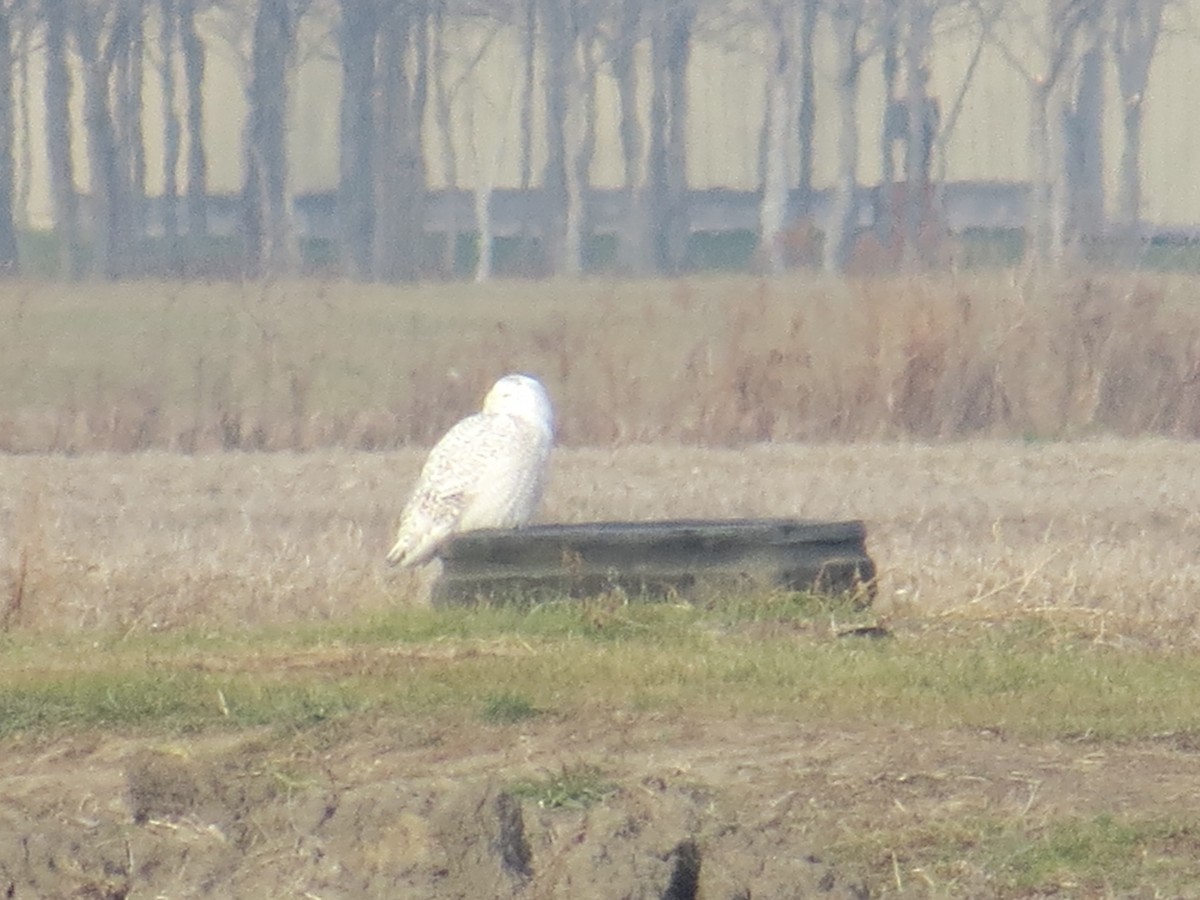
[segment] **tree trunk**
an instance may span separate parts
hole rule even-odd
[[[476,168],[477,172],[473,194],[473,208],[477,238],[477,258],[475,270],[475,283],[484,283],[491,279],[493,272],[494,249],[491,210],[491,200],[494,190],[494,166],[484,166],[480,158],[481,154],[476,152]]]
[[[473,197],[475,232],[477,236],[477,258],[475,270],[476,283],[486,282],[492,277],[495,247],[491,201],[507,145],[507,129],[512,126],[514,109],[520,115],[517,105],[523,79],[518,75],[511,80],[506,101],[503,107],[496,106],[484,95],[473,94],[464,105],[466,113],[465,123],[473,170]],[[497,113],[484,133],[493,134],[500,131],[500,139],[490,142],[481,140],[481,131],[476,125],[476,114],[481,111]]]
[[[433,12],[433,60],[431,77],[435,119],[440,136],[442,168],[446,186],[448,219],[442,247],[442,270],[447,277],[454,277],[457,265],[457,246],[460,227],[457,217],[457,204],[453,201],[459,187],[458,158],[455,142],[453,104],[453,92],[447,81],[449,73],[449,55],[446,50],[445,0],[437,0]],[[473,139],[474,129],[469,129]]]
[[[1122,137],[1116,208],[1116,220],[1121,233],[1123,252],[1129,262],[1134,262],[1140,245],[1141,185],[1140,158],[1144,104],[1149,72],[1161,29],[1165,0],[1120,0],[1116,8],[1112,42],[1122,106]]]
[[[590,174],[596,146],[596,81],[597,63],[593,60],[590,38],[581,35],[572,56],[568,122],[567,130],[570,162],[568,170],[568,201],[566,213],[566,235],[562,271],[575,278],[583,273],[585,250],[590,233],[588,194],[590,187]]]
[[[908,34],[905,49],[906,84],[905,187],[902,221],[902,268],[911,272],[923,264],[921,241],[922,231],[929,213],[929,181],[933,139],[936,133],[937,119],[932,102],[927,93],[928,71],[925,63],[931,54],[932,42],[933,10],[929,0],[908,0]]]
[[[425,217],[428,177],[424,154],[424,125],[429,96],[430,60],[430,19],[429,0],[412,0],[417,19],[413,34],[415,49],[415,69],[410,92],[410,102],[405,108],[407,116],[405,123],[405,165],[404,198],[409,212],[403,223],[402,237],[411,248],[411,262],[407,277],[412,281],[420,277],[424,257]]]
[[[400,201],[399,180],[402,176],[399,158],[401,117],[398,106],[408,98],[401,98],[406,62],[406,39],[409,20],[402,7],[397,6],[388,11],[381,22],[378,44],[378,74],[375,117],[376,130],[374,186],[376,218],[372,268],[375,277],[387,281],[397,280],[401,265],[397,257],[406,250],[399,245],[399,218],[405,214]]]
[[[838,0],[832,11],[837,56],[836,73],[838,133],[837,148],[838,156],[837,175],[825,238],[824,253],[825,271],[838,273],[846,271],[852,253],[857,231],[857,189],[858,133],[857,110],[859,77],[861,68],[861,58],[858,42],[862,13],[858,0]]]
[[[771,32],[774,42],[767,61],[766,98],[762,142],[761,196],[759,221],[759,252],[767,271],[777,274],[783,271],[784,263],[782,241],[787,212],[788,190],[786,167],[786,138],[789,133],[792,119],[796,48],[793,44],[792,11],[789,4],[770,8]]]
[[[569,199],[568,195],[568,162],[567,119],[570,114],[571,58],[576,39],[568,0],[544,0],[542,19],[545,51],[544,98],[546,119],[545,123],[547,156],[542,179],[542,236],[545,265],[553,273],[562,273],[564,265]]]
[[[954,99],[950,104],[943,124],[939,110],[937,128],[933,140],[937,161],[931,177],[936,195],[934,205],[939,211],[945,208],[946,177],[948,169],[948,154],[949,144],[968,93],[988,42],[993,21],[999,14],[999,8],[993,8],[990,13],[984,10],[976,9],[978,34],[963,76],[955,92]]]
[[[524,0],[522,30],[522,57],[523,61],[519,118],[520,146],[520,184],[522,196],[529,197],[532,189],[533,171],[533,119],[536,83],[537,13],[539,0]],[[521,216],[520,231],[520,250],[525,270],[531,271],[536,268],[535,255],[531,250],[530,231],[530,216]]]
[[[298,253],[292,228],[288,179],[287,146],[288,70],[295,25],[288,0],[260,0],[255,20],[247,101],[248,109],[244,133],[244,181],[242,195],[242,235],[247,273],[256,276],[288,274],[296,270]]]
[[[669,9],[666,55],[669,98],[666,187],[668,196],[664,262],[666,270],[673,273],[681,272],[685,264],[690,231],[688,215],[687,148],[687,129],[689,102],[686,77],[689,63],[695,7],[686,3],[673,3]]]
[[[127,52],[130,33],[127,8],[121,6],[114,12],[109,29],[105,27],[106,8],[82,2],[75,7],[72,27],[84,74],[84,119],[86,128],[89,169],[93,250],[91,270],[96,277],[115,279],[122,275],[128,262],[129,233],[127,227],[129,187],[126,169],[122,168],[120,150],[110,106],[110,81],[116,59]],[[106,30],[108,39],[104,45],[100,39]]]
[[[205,67],[205,53],[195,25],[196,0],[179,0],[180,40],[183,57],[187,100],[187,125],[188,147],[186,197],[187,201],[188,234],[195,253],[201,249],[198,245],[207,238],[208,230],[207,205],[207,158],[204,134],[204,102],[203,87]]]
[[[15,83],[20,89],[16,96],[16,116],[19,123],[19,133],[17,134],[15,204],[14,215],[19,229],[29,229],[29,202],[31,189],[33,161],[32,141],[33,133],[30,114],[33,91],[30,76],[30,64],[35,42],[35,32],[41,25],[31,16],[27,16],[18,22],[19,26],[15,48]]]
[[[45,23],[46,77],[45,81],[46,135],[55,221],[60,251],[60,271],[75,279],[83,275],[84,255],[80,231],[78,195],[75,187],[70,113],[71,79],[67,61],[67,40],[69,24],[69,0],[43,0],[42,13]]]
[[[1102,235],[1104,230],[1104,200],[1102,136],[1103,122],[1103,56],[1098,29],[1092,36],[1091,44],[1083,54],[1076,79],[1076,87],[1065,112],[1065,170],[1068,210],[1068,234],[1073,244],[1086,243]]]
[[[623,161],[623,195],[629,213],[617,236],[619,265],[623,271],[633,274],[643,274],[651,270],[652,261],[649,251],[648,226],[644,203],[637,202],[644,186],[643,156],[645,140],[639,117],[638,90],[638,74],[636,51],[639,36],[641,0],[622,0],[616,42],[611,62],[620,108],[619,134]]]
[[[1139,93],[1134,101],[1125,103],[1122,119],[1122,138],[1116,209],[1116,216],[1120,246],[1119,255],[1128,266],[1136,264],[1141,249],[1141,204],[1142,200],[1140,158],[1141,154],[1143,109],[1142,97]]]
[[[1048,129],[1050,93],[1050,85],[1043,82],[1032,82],[1029,86],[1031,98],[1030,142],[1031,150],[1031,181],[1027,251],[1035,261],[1044,261],[1049,258],[1051,242],[1051,200],[1050,169],[1051,137]]]
[[[801,17],[799,41],[799,53],[800,81],[798,105],[798,124],[799,161],[798,176],[799,208],[801,215],[807,215],[811,205],[813,192],[814,142],[816,114],[815,95],[815,62],[814,58],[815,32],[821,0],[804,0],[800,11]]]
[[[669,218],[667,183],[666,135],[665,126],[669,105],[668,84],[665,55],[663,51],[663,38],[659,35],[665,26],[659,21],[654,21],[651,27],[651,83],[649,124],[650,130],[645,185],[637,201],[644,209],[654,268],[660,274],[666,272],[665,232]],[[663,12],[656,8],[654,15],[661,16]]]
[[[881,8],[880,42],[882,46],[881,69],[884,93],[884,113],[881,125],[881,182],[875,206],[875,233],[881,245],[888,248],[894,244],[897,230],[898,212],[895,206],[896,176],[894,153],[896,139],[905,137],[906,129],[897,125],[904,125],[904,107],[898,101],[896,85],[898,79],[901,37],[899,5],[909,6],[921,0],[899,0],[884,3]]]
[[[1070,224],[1070,195],[1068,186],[1067,157],[1067,134],[1066,130],[1067,104],[1060,96],[1061,91],[1051,91],[1051,97],[1046,125],[1048,133],[1047,147],[1049,151],[1048,177],[1046,186],[1047,194],[1048,241],[1045,259],[1052,267],[1062,269],[1068,261],[1068,245],[1071,241]]]
[[[375,156],[376,226],[374,254],[375,275],[389,281],[412,281],[419,276],[424,230],[424,212],[425,171],[422,150],[422,125],[428,90],[428,8],[426,3],[419,2],[392,8],[381,24],[379,43],[379,84],[376,128],[377,140]],[[415,59],[412,68],[415,77],[410,77],[409,59]]]
[[[1143,110],[1141,97],[1125,106],[1122,123],[1123,127],[1118,200],[1117,204],[1118,220],[1131,237],[1136,237],[1140,229],[1141,189],[1140,156]]]
[[[492,222],[490,210],[490,203],[493,192],[493,187],[490,179],[484,178],[474,188],[474,211],[478,242],[478,254],[475,271],[475,283],[484,283],[491,279],[493,272],[493,263],[494,255]]]
[[[477,257],[475,271],[475,283],[484,283],[491,279],[493,272],[493,237],[491,205],[498,159],[485,161],[483,152],[476,137],[475,102],[467,103],[467,127],[474,160],[475,175],[473,190],[473,209],[477,243]]]
[[[651,28],[651,62],[652,80],[650,120],[651,136],[647,172],[647,195],[656,266],[664,274],[678,274],[684,264],[690,229],[687,216],[686,129],[688,106],[686,79],[695,10],[686,2],[669,2],[655,8],[656,19]]]
[[[10,7],[0,5],[0,277],[11,277],[19,274],[16,230],[13,210],[15,189],[14,140],[13,42],[11,14]]]
[[[127,191],[118,208],[117,228],[122,236],[121,243],[128,253],[145,233],[146,168],[144,131],[142,121],[144,70],[144,0],[122,0],[125,36],[114,61],[114,115],[118,164],[122,171],[121,180]]]
[[[1030,219],[1030,242],[1033,262],[1040,266],[1061,267],[1066,263],[1068,245],[1072,242],[1069,192],[1067,183],[1065,113],[1069,103],[1063,75],[1079,59],[1076,37],[1081,30],[1087,31],[1098,27],[1099,6],[1087,0],[1048,0],[1045,11],[1046,33],[1043,70],[1029,80],[1031,99],[1031,154],[1033,159]]]
[[[374,138],[373,95],[375,87],[375,44],[379,23],[376,5],[368,0],[341,0],[340,51],[343,82],[339,112],[340,146],[337,206],[340,254],[344,273],[357,280],[370,279],[374,229],[373,188],[373,146]]]
[[[162,54],[161,75],[163,131],[163,168],[162,225],[169,256],[173,265],[177,262],[178,214],[178,165],[181,153],[181,127],[176,108],[176,58],[178,38],[178,12],[176,0],[160,0],[160,49]]]

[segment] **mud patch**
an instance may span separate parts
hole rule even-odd
[[[440,725],[394,720],[344,723],[334,739],[312,733],[202,737],[167,747],[148,739],[84,736],[27,744],[11,738],[0,755],[0,898],[273,897],[538,898],[611,897],[638,900],[727,900],[806,897],[922,896],[920,859],[882,847],[880,861],[844,850],[873,829],[896,836],[974,817],[1010,821],[1023,816],[1045,821],[1119,808],[1132,814],[1189,816],[1199,802],[1195,755],[1157,742],[1105,747],[1061,742],[1021,745],[992,735],[888,728],[837,729],[806,723],[594,716],[498,727],[467,723]],[[576,806],[541,803],[516,787],[574,766],[598,768],[607,787]],[[970,896],[998,895],[981,869],[955,881]]]

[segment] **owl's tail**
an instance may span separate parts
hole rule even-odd
[[[389,565],[399,565],[403,567],[413,567],[418,566],[432,559],[447,536],[449,529],[428,527],[422,528],[413,527],[412,523],[402,524],[394,545],[387,555],[386,560]]]

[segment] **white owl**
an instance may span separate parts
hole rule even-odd
[[[431,450],[400,520],[397,539],[387,556],[388,563],[415,567],[433,558],[451,534],[482,528],[516,527],[529,521],[540,501],[548,460],[554,439],[553,412],[547,391],[536,378],[513,373],[498,380],[485,397],[482,410],[456,423]]]

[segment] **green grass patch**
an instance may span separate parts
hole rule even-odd
[[[1168,819],[1103,815],[1066,817],[1036,826],[1008,820],[978,819],[933,824],[868,835],[864,840],[841,844],[834,851],[839,858],[873,868],[879,884],[922,885],[934,896],[965,896],[982,894],[999,897],[1061,896],[1124,896],[1131,891],[1151,884],[1173,896],[1200,875],[1200,865],[1196,862],[1200,836],[1197,823]]]
[[[608,780],[600,768],[588,763],[570,766],[565,766],[559,771],[538,779],[517,781],[508,788],[514,796],[529,800],[544,809],[584,809],[602,801],[617,790],[616,784]]]
[[[505,692],[489,696],[485,698],[480,717],[485,722],[492,724],[511,724],[539,716],[544,712],[535,706],[526,698],[519,694]]]
[[[701,606],[632,603],[552,604],[525,610],[494,608],[401,612],[342,624],[238,633],[175,633],[96,641],[7,637],[0,666],[0,732],[55,728],[142,728],[164,732],[267,725],[300,726],[349,715],[388,713],[515,721],[549,708],[564,714],[583,709],[689,710],[726,715],[782,715],[832,722],[902,722],[938,728],[985,728],[1027,738],[1083,737],[1109,741],[1200,730],[1200,658],[1185,652],[1112,648],[1038,618],[959,625],[952,631],[896,624],[888,641],[842,636],[871,621],[869,613],[805,598],[780,596]]]
[[[119,668],[54,676],[31,675],[0,681],[0,736],[48,729],[79,728],[120,731],[132,729],[181,734],[211,728],[245,728],[266,725],[296,728],[316,724],[331,718],[387,706],[374,690],[347,680],[324,682],[316,680],[262,681],[243,676],[231,678],[184,671],[172,671],[158,666],[143,670]]]
[[[1150,821],[1124,821],[1105,814],[1087,819],[1074,819],[1053,823],[1037,833],[1028,835],[1005,835],[985,849],[993,861],[993,869],[1005,881],[1016,889],[1049,890],[1066,882],[1088,881],[1099,887],[1106,883],[1121,890],[1131,887],[1138,881],[1143,862],[1149,858],[1153,849],[1159,854],[1176,835],[1176,828],[1165,823]]]

